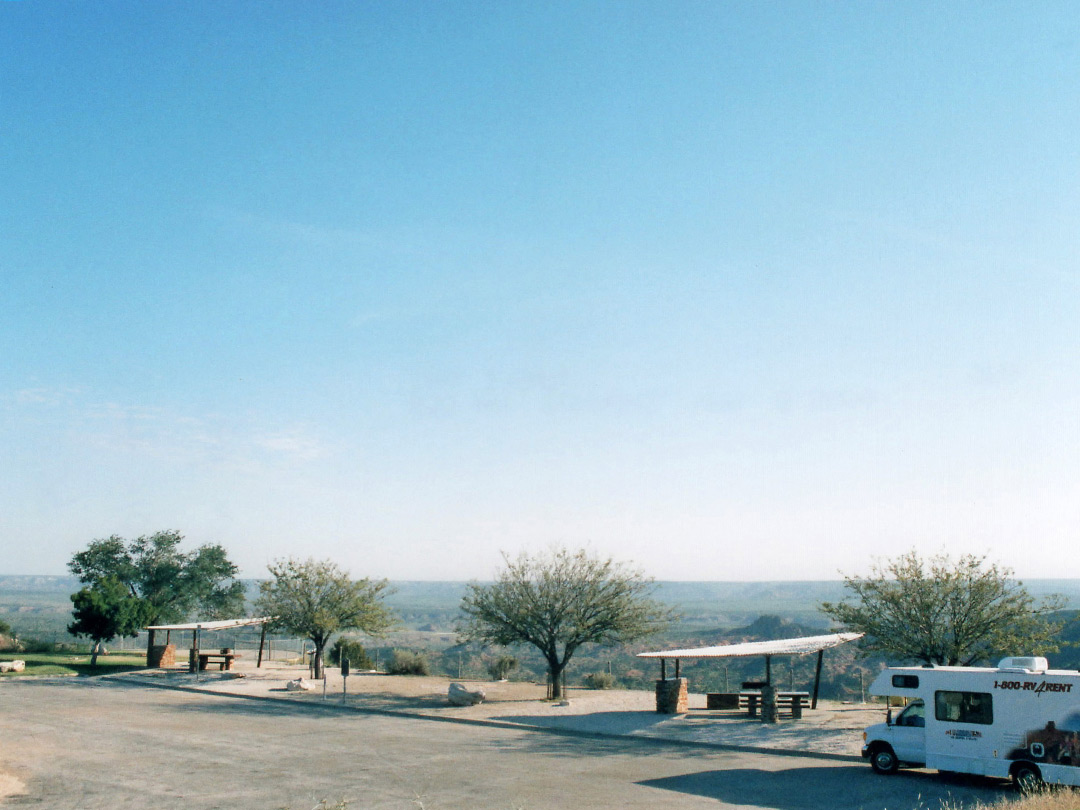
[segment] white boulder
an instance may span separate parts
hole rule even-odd
[[[482,689],[470,690],[460,683],[450,683],[448,691],[448,700],[451,705],[460,706],[476,705],[485,701],[486,695]]]
[[[21,660],[12,660],[14,661],[0,662],[0,672],[4,673],[9,672],[22,672],[25,668],[25,662]]]
[[[288,681],[286,685],[286,691],[293,692],[304,692],[313,690],[313,684],[302,678],[298,678],[293,680]]]

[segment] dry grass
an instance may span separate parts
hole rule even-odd
[[[974,805],[963,805],[964,810],[1077,810],[1080,806],[1080,792],[1067,788],[1045,788],[1030,795],[1023,797],[1013,796],[1000,799],[991,804],[979,802]],[[942,804],[941,810],[961,810],[961,805],[950,802]]]

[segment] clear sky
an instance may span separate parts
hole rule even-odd
[[[68,558],[93,538],[180,529],[192,544],[220,542],[249,577],[279,556],[332,558],[355,574],[400,579],[488,579],[506,552],[564,544],[630,560],[660,580],[832,579],[907,550],[987,553],[1025,577],[1080,577],[1080,12],[1075,3],[703,2],[76,2],[0,1],[0,573],[65,573]]]

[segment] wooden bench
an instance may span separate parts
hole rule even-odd
[[[210,664],[214,664],[218,665],[220,671],[224,671],[231,670],[234,659],[242,656],[239,654],[228,652],[222,652],[212,653],[200,651],[198,655],[199,661],[198,667],[200,671],[206,670]]]

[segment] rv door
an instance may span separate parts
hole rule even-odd
[[[913,764],[925,764],[925,703],[921,700],[916,700],[910,704],[898,715],[889,731],[890,742],[897,757],[900,761]]]

